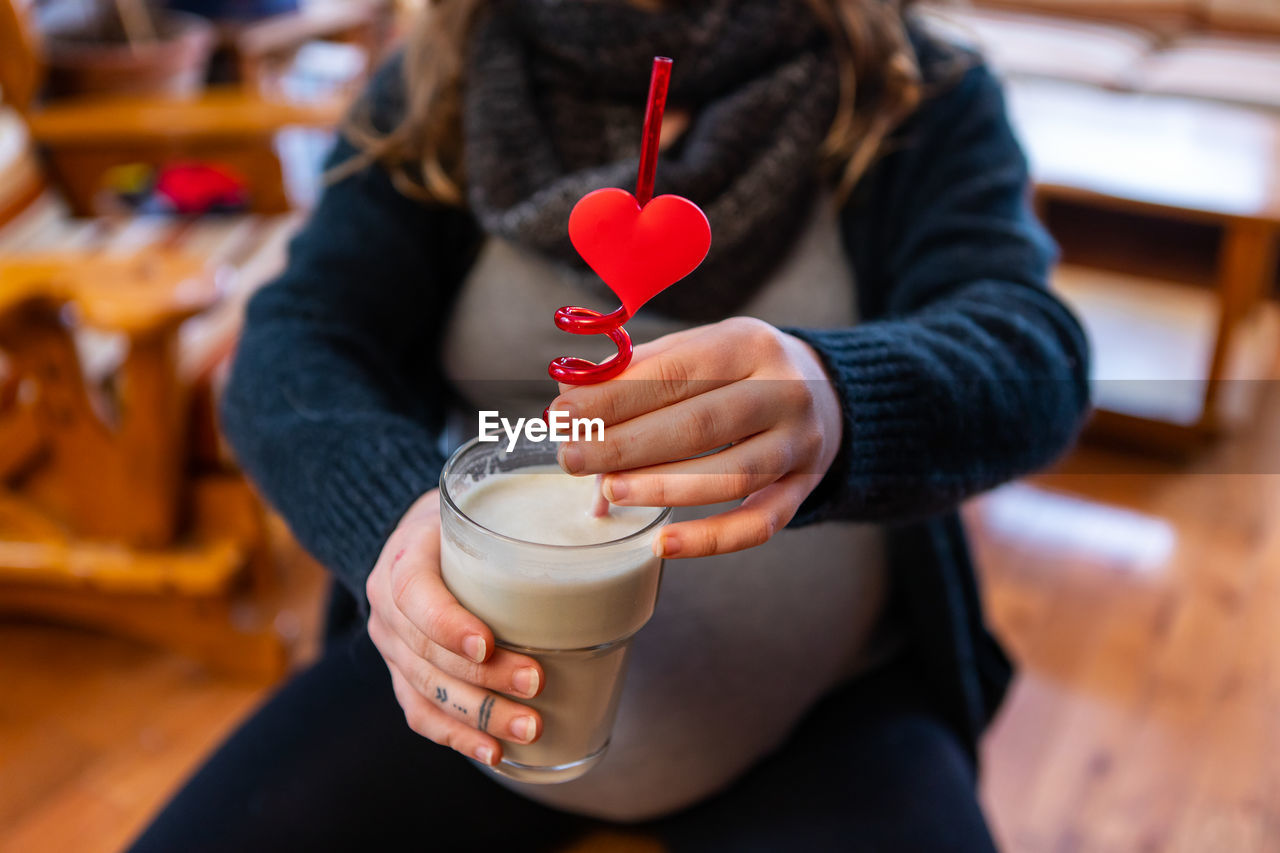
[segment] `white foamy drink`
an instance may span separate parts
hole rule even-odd
[[[498,771],[526,781],[557,782],[580,776],[604,754],[616,710],[630,637],[646,623],[654,611],[662,563],[652,555],[652,538],[668,514],[663,509],[614,506],[606,517],[592,517],[595,478],[569,476],[550,463],[546,451],[508,454],[474,442],[455,454],[442,479],[442,570],[444,581],[460,603],[490,626],[500,644],[537,657],[545,672],[544,692],[528,702],[543,718],[543,734],[534,745],[504,744],[504,757]]]

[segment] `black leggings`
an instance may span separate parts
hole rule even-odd
[[[495,784],[465,759],[408,730],[383,663],[364,631],[330,642],[322,659],[289,681],[200,769],[133,846],[134,853],[294,851],[489,851],[555,849],[601,823],[542,807]],[[720,795],[673,816],[639,826],[675,851],[991,851],[995,848],[976,799],[974,769],[957,737],[934,716],[908,668],[897,663],[835,692],[810,713],[785,746]]]

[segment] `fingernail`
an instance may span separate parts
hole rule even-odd
[[[557,399],[548,408],[550,412],[562,412],[568,420],[574,419],[574,410],[570,404],[562,402]]]
[[[464,654],[470,659],[477,663],[483,663],[485,659],[487,648],[484,638],[478,635],[471,635],[464,640],[463,647]]]
[[[559,462],[561,467],[568,473],[573,474],[583,469],[584,465],[584,457],[581,449],[571,446],[566,446],[561,449],[559,456]]]
[[[513,736],[519,741],[523,743],[527,743],[533,740],[537,733],[537,724],[535,718],[528,716],[523,716],[512,719],[510,729]]]
[[[629,488],[625,480],[617,478],[607,478],[604,483],[603,490],[606,498],[611,502],[615,503],[625,499],[629,493]]]
[[[537,669],[532,667],[524,667],[516,671],[513,676],[513,686],[516,692],[527,697],[533,697],[537,693],[540,679]]]
[[[474,756],[476,760],[487,766],[492,766],[494,757],[494,750],[489,745],[483,745],[474,750]]]
[[[667,533],[659,537],[655,544],[654,552],[656,556],[665,558],[676,555],[680,552],[681,548],[680,540],[678,534]]]

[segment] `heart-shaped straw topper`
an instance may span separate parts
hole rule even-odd
[[[687,199],[673,195],[658,196],[642,207],[635,196],[623,189],[605,188],[590,193],[578,202],[570,216],[568,230],[572,244],[586,262],[618,297],[631,317],[658,293],[687,276],[699,266],[709,251],[711,236],[709,223],[703,211]]]
[[[656,57],[653,64],[636,195],[613,187],[587,193],[576,205],[569,218],[569,236],[576,250],[622,302],[622,307],[607,316],[588,308],[565,306],[555,314],[556,327],[576,335],[606,334],[615,342],[618,353],[600,364],[570,356],[554,359],[547,370],[555,381],[574,385],[591,384],[613,378],[626,369],[632,357],[632,343],[623,325],[646,302],[696,269],[710,249],[711,235],[708,218],[693,202],[673,194],[652,198],[664,109],[672,65],[670,58]]]

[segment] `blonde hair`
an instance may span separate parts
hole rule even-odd
[[[363,104],[349,116],[343,131],[362,153],[333,171],[330,178],[342,178],[376,161],[390,169],[398,189],[409,195],[450,205],[462,205],[465,181],[461,134],[461,90],[465,45],[473,22],[488,0],[428,0],[426,7],[418,13],[404,49],[405,112],[397,125],[384,134],[373,128],[368,104]],[[907,34],[903,11],[916,0],[805,0],[832,35],[839,63],[840,96],[838,110],[822,146],[823,163],[835,177],[837,198],[843,201],[878,155],[892,131],[914,111],[922,96],[921,71]],[[657,0],[627,0],[643,8],[661,5]]]

